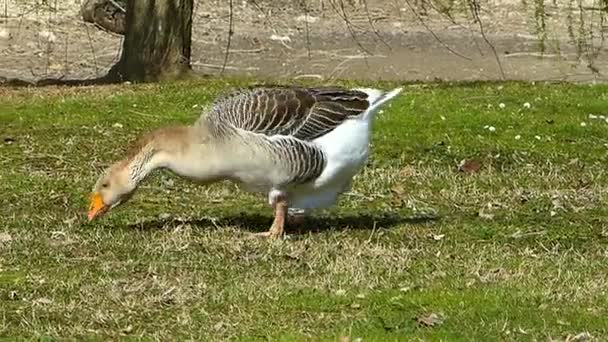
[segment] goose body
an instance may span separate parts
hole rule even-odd
[[[341,193],[349,189],[353,178],[364,167],[369,155],[369,144],[373,119],[381,106],[399,94],[403,88],[397,88],[389,92],[368,88],[348,89],[342,88],[258,87],[239,91],[220,98],[191,126],[160,129],[141,138],[122,161],[115,163],[95,184],[89,219],[121,203],[152,170],[159,168],[166,168],[183,177],[204,183],[222,180],[231,180],[241,185],[246,191],[267,193],[269,204],[274,208],[275,218],[271,229],[265,234],[274,237],[281,236],[287,212],[304,213],[312,209],[325,208],[334,204]]]
[[[388,93],[376,89],[308,88],[258,88],[238,92],[217,101],[209,114],[201,116],[196,125],[211,127],[218,139],[234,143],[245,155],[239,154],[238,159],[244,164],[227,176],[241,184],[247,191],[268,193],[269,204],[273,204],[277,195],[285,194],[289,200],[289,211],[300,213],[313,209],[325,208],[334,204],[340,194],[348,189],[355,174],[361,170],[368,158],[372,121],[380,106],[400,93],[402,89],[398,88]]]

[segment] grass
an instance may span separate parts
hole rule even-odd
[[[338,206],[309,218],[283,241],[273,242],[248,238],[248,232],[267,230],[272,218],[264,198],[242,193],[229,183],[200,188],[160,171],[145,182],[132,201],[93,224],[85,223],[87,194],[103,167],[119,157],[126,144],[144,131],[177,122],[192,122],[216,95],[245,81],[213,81],[187,83],[66,89],[0,90],[0,336],[8,338],[68,338],[101,340],[122,338],[226,340],[415,340],[575,340],[588,334],[599,340],[608,338],[608,298],[607,294],[608,230],[607,190],[608,123],[588,115],[607,115],[608,86],[531,84],[412,85],[378,116],[375,127],[372,158]],[[479,172],[467,174],[456,171],[459,161],[472,158],[482,163]]]

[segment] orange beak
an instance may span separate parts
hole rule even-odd
[[[100,193],[99,192],[95,192],[90,195],[90,202],[88,214],[88,221],[92,221],[95,217],[103,215],[108,209],[109,208],[103,201]]]

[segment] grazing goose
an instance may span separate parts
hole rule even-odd
[[[269,231],[257,234],[273,238],[282,236],[288,212],[303,214],[311,209],[328,207],[336,202],[338,196],[349,188],[354,175],[362,169],[369,155],[369,144],[372,121],[380,106],[401,93],[402,87],[386,93],[376,89],[364,89],[279,87],[272,86],[241,90],[217,100],[209,111],[201,116],[194,125],[162,128],[141,137],[129,150],[124,158],[110,166],[94,185],[88,215],[89,221],[128,200],[142,180],[155,169],[166,168],[180,176],[204,184],[222,180],[229,180],[239,183],[248,191],[268,193],[268,202],[274,208],[274,220]]]

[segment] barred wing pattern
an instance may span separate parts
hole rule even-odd
[[[262,87],[239,91],[218,100],[214,105],[209,117],[214,124],[216,133],[235,137],[245,144],[253,144],[269,153],[275,161],[275,165],[285,171],[287,177],[278,186],[290,184],[303,184],[320,176],[326,164],[326,157],[321,149],[311,141],[330,132],[346,120],[363,114],[370,105],[365,92],[336,88]],[[260,135],[260,139],[230,133],[236,133],[240,130]]]
[[[366,93],[360,91],[337,88],[302,88],[280,87],[265,87],[240,91],[225,97],[216,102],[212,111],[215,121],[254,133],[259,133],[269,136],[280,135],[289,136],[306,141],[311,141],[331,131],[347,119],[361,115],[369,106]]]

